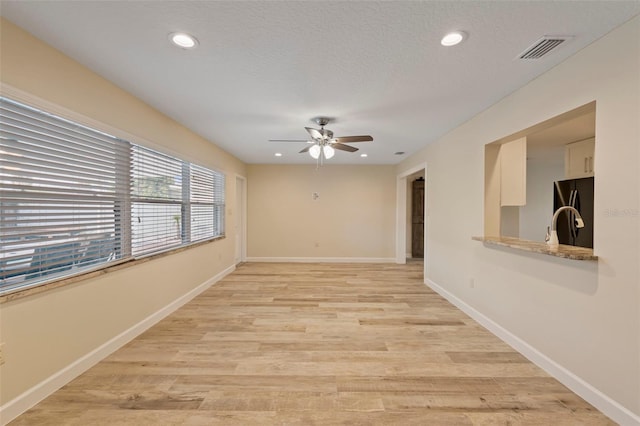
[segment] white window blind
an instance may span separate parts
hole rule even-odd
[[[132,143],[5,98],[0,97],[0,294],[89,269],[210,238],[224,235],[224,175],[220,173]]]
[[[131,167],[133,181],[131,197],[131,205],[132,235],[131,242],[132,252],[134,256],[182,245],[183,184],[183,166],[182,161],[162,153],[140,146],[134,146]]]
[[[191,240],[195,241],[222,235],[224,228],[224,208],[220,211],[220,206],[224,207],[224,176],[221,174],[197,165],[191,164],[190,171],[190,183],[189,187],[190,195],[190,230]]]
[[[117,172],[126,168],[129,156],[129,144],[110,136],[0,97],[0,283],[2,287],[19,285],[26,281],[36,281],[62,275],[70,271],[121,258],[124,254],[120,244],[123,230],[121,218],[118,213],[121,201],[128,190],[128,180]]]

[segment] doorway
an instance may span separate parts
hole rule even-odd
[[[401,264],[407,263],[407,258],[411,261],[423,261],[419,258],[414,259],[412,254],[413,212],[411,201],[413,197],[412,193],[413,189],[413,181],[420,178],[423,178],[426,186],[426,163],[424,163],[397,175],[396,200],[396,263]],[[422,231],[423,229],[422,243],[424,263],[423,272],[423,276],[426,278],[428,246],[427,248],[428,222],[428,200],[425,192],[423,192]]]

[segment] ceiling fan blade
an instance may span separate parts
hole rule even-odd
[[[339,143],[331,143],[333,144],[329,145],[335,149],[351,152],[359,151],[357,150],[359,149],[348,145],[346,145]]]
[[[304,153],[309,151],[309,149],[314,145],[309,145],[300,151],[298,152],[300,153]]]
[[[323,138],[323,134],[318,130],[313,128],[305,127],[305,128],[312,138],[320,140],[324,139]]]
[[[267,140],[270,142],[304,142],[309,142],[306,140],[286,140],[276,139]]]
[[[350,136],[338,137],[334,139],[336,142],[341,143],[368,142],[373,141],[372,137],[368,135],[363,135],[359,136]]]

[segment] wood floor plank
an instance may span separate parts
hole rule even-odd
[[[12,425],[419,425],[609,425],[614,423],[423,284],[421,261],[404,264],[340,264],[260,263],[240,265],[237,270],[14,421]]]

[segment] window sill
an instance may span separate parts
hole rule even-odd
[[[214,238],[198,242],[138,258],[129,259],[120,263],[95,270],[85,272],[81,272],[73,276],[62,277],[26,288],[18,288],[0,295],[0,304],[5,303],[51,290],[103,275],[112,272],[135,266],[148,261],[158,259],[166,256],[211,243],[225,238],[225,236],[214,237]]]
[[[593,261],[599,258],[593,254],[593,249],[589,248],[571,246],[567,245],[562,245],[552,248],[545,243],[509,237],[472,237],[473,240],[480,241],[487,245],[494,245],[512,248],[519,250],[538,253],[558,257],[575,260],[588,261]]]

